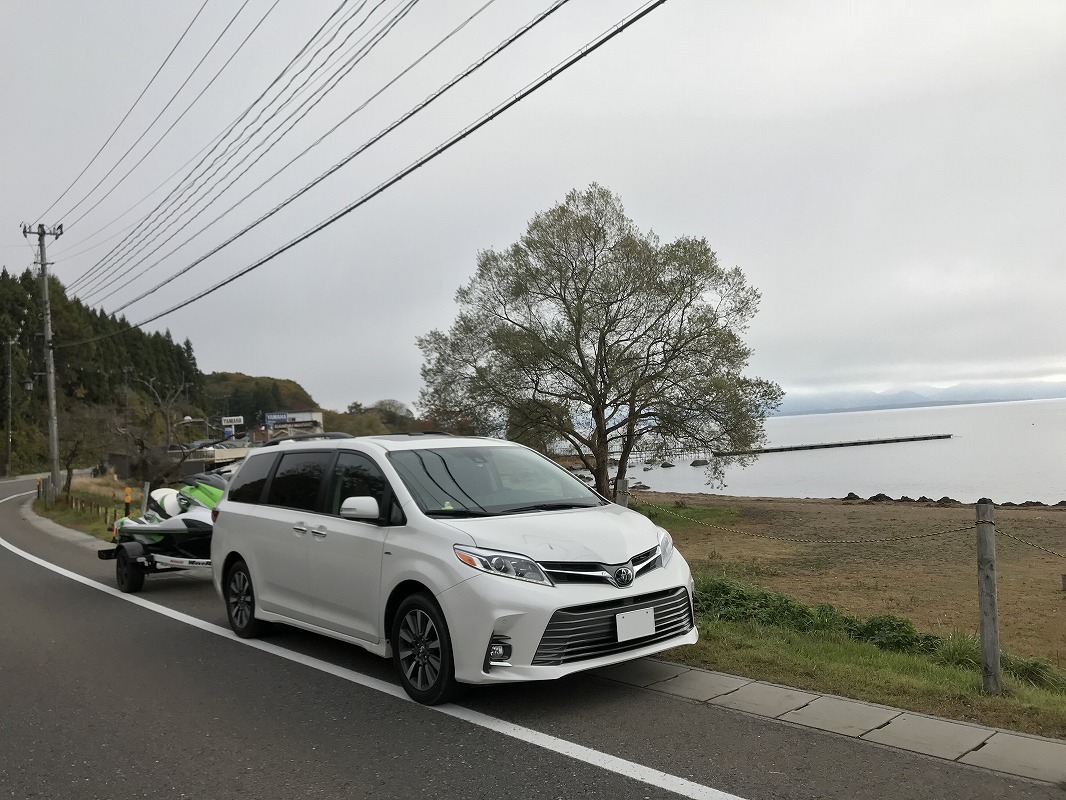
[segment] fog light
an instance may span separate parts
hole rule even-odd
[[[495,634],[491,637],[485,656],[484,669],[487,673],[494,666],[511,666],[508,662],[511,657],[512,649],[507,636]]]

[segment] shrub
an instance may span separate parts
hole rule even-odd
[[[981,650],[979,637],[957,629],[945,637],[918,631],[911,620],[888,614],[877,615],[862,619],[829,604],[810,606],[785,595],[725,577],[697,573],[694,577],[696,611],[709,620],[744,623],[756,626],[776,627],[803,633],[814,632],[838,634],[853,640],[869,643],[883,650],[927,654],[934,663],[969,670],[981,670]],[[1021,658],[1004,653],[1001,657],[1003,671],[1035,687],[1066,692],[1066,672],[1040,658]]]
[[[952,666],[964,669],[981,669],[981,651],[980,642],[977,636],[957,630],[942,639],[940,645],[931,655],[934,662],[946,666]]]
[[[1066,691],[1066,671],[1059,670],[1047,660],[1039,658],[1023,658],[1004,653],[1001,657],[1001,666],[1004,671],[1033,686],[1058,691]]]
[[[873,644],[880,649],[903,652],[912,652],[919,649],[920,635],[915,626],[910,620],[892,615],[874,615],[868,618],[860,625],[856,638]]]

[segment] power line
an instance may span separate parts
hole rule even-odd
[[[667,0],[652,0],[587,44],[548,72],[478,120],[359,199],[294,239],[222,281],[181,303],[137,323],[133,327],[140,327],[169,315],[209,295],[260,267],[305,240],[325,229],[466,138],[507,110],[539,89],[634,24],[655,9],[664,4]],[[128,329],[122,330],[56,347],[72,347],[113,338]]]
[[[206,193],[197,199],[189,198],[169,215],[170,221],[150,239],[143,242],[137,250],[128,253],[89,286],[85,287],[87,292],[82,299],[87,300],[103,291],[136,268],[137,264],[130,264],[123,272],[117,272],[157,239],[178,223],[182,217],[191,213],[197,204],[206,203],[199,211],[195,212],[191,218],[152,249],[148,255],[158,251],[204,213],[242,177],[266,155],[364,59],[412,9],[417,0],[410,0],[390,19],[380,24],[384,27],[366,34],[360,42],[371,38],[359,51],[327,78],[327,83],[321,86],[267,134],[266,138],[243,156],[219,181],[230,181],[216,192],[217,183],[208,188]],[[254,159],[235,176],[232,174],[250,159]],[[192,207],[178,214],[189,202],[193,203]],[[139,274],[144,273],[160,262],[156,261]],[[225,162],[214,171],[210,178],[225,166]],[[123,287],[117,285],[106,297]]]
[[[206,59],[215,48],[246,6],[250,0],[244,0],[244,2],[216,38],[172,96],[139,136],[116,161],[111,168],[69,211],[62,215],[64,218],[73,214],[77,208],[89,198],[119,166],[126,157],[144,138],[173,103],[181,92],[197,72]],[[121,184],[130,173],[128,171],[116,184],[87,211],[71,222],[67,223],[66,228],[72,227],[94,209]],[[135,166],[139,165],[155,148],[165,135],[142,156]]]
[[[151,218],[167,201],[204,162],[216,148],[275,86],[330,25],[344,7],[348,0],[340,0],[339,4],[327,19],[314,33],[267,87],[228,125],[190,172],[153,210],[141,218],[140,224]],[[102,262],[107,260],[119,248],[113,248],[103,259],[70,284],[68,290],[83,282]]]
[[[205,0],[182,34],[124,116],[96,153],[78,175],[56,200],[37,218],[42,220],[63,198],[92,165],[100,155],[136,107],[190,30],[210,0]]]
[[[276,0],[256,25],[222,66],[179,115],[173,121],[163,133],[124,175],[101,197],[90,207],[66,226],[68,230],[94,210],[105,200],[139,167],[195,105],[228,66],[247,41],[281,0]],[[199,69],[250,1],[245,0],[215,40],[168,102],[133,145],[128,149],[114,166],[78,205],[86,199],[118,167],[121,162],[143,138],[170,106]],[[69,213],[73,213],[75,206]]]
[[[275,78],[209,145],[195,164],[154,208],[138,220],[136,227],[152,226],[165,213],[176,198],[184,197],[192,188],[196,188],[195,182],[202,173],[201,168],[224,143],[237,127],[276,86],[331,24],[344,7],[346,0],[341,0],[340,4]],[[108,263],[129,248],[131,240],[127,239],[114,246],[97,262],[71,284],[70,288],[75,288],[99,273]],[[225,144],[224,151],[228,151],[231,144]],[[206,168],[217,162],[218,156]],[[273,99],[266,104],[274,103]],[[359,9],[351,13],[357,14]]]
[[[97,287],[129,261],[176,224],[188,212],[180,213],[191,201],[195,205],[214,189],[216,184],[210,183],[218,173],[245,149],[262,129],[289,105],[318,74],[330,66],[332,57],[357,33],[361,30],[386,0],[379,0],[367,16],[332,49],[303,82],[294,89],[293,85],[315,62],[323,51],[332,44],[347,23],[359,15],[369,1],[365,0],[344,19],[330,37],[321,43],[310,56],[310,60],[292,75],[276,96],[267,102],[243,128],[204,166],[205,157],[149,216],[150,220],[134,237],[115,248],[91,270],[77,282],[83,285],[87,279],[89,288]],[[241,118],[246,117],[254,108],[254,103]],[[408,9],[418,0],[408,0]],[[235,128],[239,118],[226,134]],[[275,108],[269,110],[275,103],[281,103]]]
[[[423,110],[461,81],[476,71],[568,2],[570,0],[557,0],[553,5],[519,29],[495,48],[456,76],[422,102],[407,112],[361,146],[278,205],[235,234],[171,276],[145,292],[120,306],[110,313],[118,313],[170,283],[241,237],[274,215],[347,164],[378,141]],[[276,172],[230,208],[176,248],[133,277],[139,277],[171,255],[243,202],[334,131],[383,92],[469,22],[473,16],[465,21],[319,139]],[[493,0],[489,1],[474,14],[481,13]]]
[[[118,313],[173,281],[238,239],[274,215],[341,168],[384,136],[412,118],[460,81],[471,74],[505,49],[511,44],[565,4],[570,0],[557,0],[552,6],[446,84],[432,95],[301,189],[229,238],[172,275],[111,312]],[[139,278],[207,230],[255,194],[357,114],[461,30],[496,0],[489,0],[431,47],[309,146],[295,156],[249,192],[171,250],[133,276],[132,281]],[[99,299],[99,303],[111,296],[122,287],[117,287]],[[205,209],[192,218],[198,217]]]
[[[138,328],[167,316],[209,295],[246,275],[333,224],[448,150],[536,91],[618,35],[655,9],[664,4],[667,0],[652,0],[576,52],[538,79],[461,131],[374,189],[289,242],[209,288],[170,308],[149,317],[136,324]],[[89,343],[112,337],[116,332],[69,345]]]
[[[79,242],[83,244],[98,235],[145,201],[178,175],[198,157],[218,142],[224,134],[219,133],[183,164],[147,194],[119,214],[110,222],[102,226]],[[190,109],[229,65],[276,7],[281,0],[276,0],[265,13],[211,80],[201,91],[190,105]],[[90,251],[139,224],[142,220],[137,220],[95,244],[65,257],[73,259]],[[73,245],[67,249],[57,252],[56,256],[62,256],[78,245]],[[171,129],[182,118],[180,117],[171,125]]]

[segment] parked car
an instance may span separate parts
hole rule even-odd
[[[268,623],[285,623],[347,641],[394,661],[402,686],[413,699],[429,704],[449,701],[463,685],[548,679],[649,655],[696,640],[690,569],[666,531],[639,514],[608,501],[551,460],[528,448],[501,440],[433,434],[394,434],[368,437],[284,441],[252,451],[238,469],[216,511],[211,553],[214,586],[224,601],[231,628],[241,637],[257,636]]]

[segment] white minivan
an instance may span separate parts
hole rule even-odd
[[[455,697],[460,685],[547,679],[645,656],[697,640],[690,569],[666,531],[639,514],[608,501],[551,460],[523,446],[495,439],[425,433],[283,441],[251,451],[233,478],[216,511],[211,551],[214,584],[225,603],[231,628],[241,637],[257,636],[267,623],[282,622],[350,642],[394,661],[403,688],[417,701],[434,705]]]

